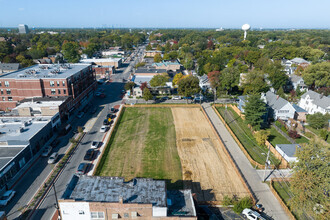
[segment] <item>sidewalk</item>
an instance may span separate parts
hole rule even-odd
[[[252,166],[232,137],[220,119],[213,110],[209,103],[203,103],[202,105],[211,121],[215,127],[216,131],[223,141],[229,152],[232,156],[239,169],[240,169],[253,192],[258,200],[258,203],[262,204],[265,209],[265,213],[274,219],[283,220],[289,219],[284,210],[278,201],[275,197],[266,183],[262,183],[258,174],[258,173]]]

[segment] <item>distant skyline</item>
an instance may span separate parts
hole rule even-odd
[[[249,23],[253,29],[264,28],[307,28],[305,29],[322,28],[326,29],[330,28],[330,15],[329,11],[330,5],[330,0],[279,0],[275,1],[255,0],[238,0],[234,1],[212,0],[200,1],[202,0],[168,0],[164,1],[146,0],[127,0],[123,1],[99,0],[90,1],[84,0],[60,0],[49,2],[38,0],[0,0],[0,27],[18,27],[18,24],[26,24],[31,28],[36,27],[53,28],[81,28],[85,27],[110,28],[142,28],[146,27],[163,28],[239,28],[245,23]]]

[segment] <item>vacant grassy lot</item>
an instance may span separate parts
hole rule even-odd
[[[166,179],[168,188],[182,188],[182,175],[181,164],[176,145],[176,135],[171,108],[126,108],[120,120],[116,131],[108,144],[110,148],[108,152],[104,154],[103,163],[97,168],[98,172],[96,174],[102,176],[118,176],[125,177],[126,181],[136,177],[144,177],[158,179]]]

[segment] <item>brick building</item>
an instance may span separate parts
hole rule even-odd
[[[26,98],[41,97],[55,97],[66,96],[71,97],[70,101],[68,104],[69,111],[79,106],[85,102],[89,96],[93,95],[96,86],[95,75],[90,64],[39,64],[17,71],[6,74],[0,76],[0,93],[1,99],[0,106],[0,110],[10,110],[16,107],[17,104],[22,100]]]
[[[177,220],[182,219],[193,220],[197,219],[192,195],[190,190],[186,190],[166,191],[165,180],[156,180],[144,178],[136,178],[126,183],[123,178],[119,177],[79,176],[74,175],[63,195],[59,201],[59,205],[62,219],[65,220],[78,219],[82,220],[93,219],[118,219],[122,218],[131,219],[170,219]]]

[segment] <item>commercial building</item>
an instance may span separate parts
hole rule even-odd
[[[52,117],[2,117],[0,120],[0,193],[12,184],[14,180],[18,178],[21,174],[21,172],[25,166],[31,162],[44,145],[53,135],[53,127],[57,124],[59,120]]]
[[[18,63],[0,63],[0,75],[6,73],[8,73],[13,72],[19,70],[20,66],[20,64]]]
[[[43,97],[57,97],[66,96],[71,97],[68,104],[69,112],[85,103],[88,97],[92,96],[96,86],[95,76],[93,73],[91,64],[39,64],[21,70],[6,74],[0,76],[0,95],[1,97],[0,110],[11,110],[17,106],[18,102],[26,98]]]
[[[122,63],[122,59],[120,58],[94,58],[90,59],[82,59],[81,58],[80,63],[87,63],[95,65],[106,66],[115,66],[113,67],[117,68],[121,67]]]
[[[145,57],[154,57],[156,54],[160,54],[161,56],[162,52],[163,51],[152,50],[150,51],[145,51]]]
[[[80,219],[78,220],[101,219],[114,219],[125,218],[130,219],[134,218],[141,219],[197,219],[191,192],[190,190],[170,191],[166,191],[165,180],[156,180],[144,178],[136,178],[128,182],[124,182],[124,178],[118,177],[87,176],[83,175],[79,177],[74,175],[62,197],[59,201],[60,212],[63,220]]]
[[[25,34],[29,33],[29,30],[27,25],[23,24],[19,24],[18,27],[20,35],[21,34]]]
[[[181,65],[178,60],[163,60],[163,61],[158,63],[154,63],[151,65],[157,69],[164,69],[173,71],[178,72],[181,70]]]
[[[110,80],[110,76],[115,73],[115,67],[113,66],[107,66],[93,65],[92,67],[94,74],[95,72],[96,78],[97,79],[105,79]]]

